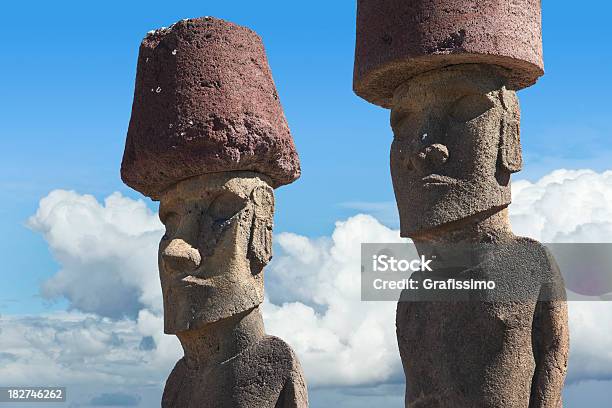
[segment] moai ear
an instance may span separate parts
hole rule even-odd
[[[251,194],[251,198],[254,205],[254,213],[251,228],[251,233],[248,251],[248,255],[251,265],[251,274],[259,274],[272,258],[272,237],[273,225],[274,203],[274,194],[271,186],[257,186]]]
[[[504,115],[501,122],[498,164],[509,173],[514,173],[522,170],[522,150],[520,140],[520,110],[518,97],[514,91],[504,89],[499,92],[499,97],[504,110]]]
[[[520,123],[514,119],[508,120],[507,115],[502,119],[501,128],[501,135],[499,156],[501,166],[510,173],[514,173],[520,171],[522,168],[522,150],[520,140]]]

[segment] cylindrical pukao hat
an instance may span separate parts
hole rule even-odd
[[[140,46],[132,111],[121,169],[122,180],[129,186],[153,199],[159,199],[161,192],[181,180],[204,174],[228,171],[250,171],[262,173],[270,178],[274,188],[293,182],[300,176],[299,160],[269,67],[262,41],[253,30],[219,19],[205,17],[179,21],[168,28],[159,29],[148,33]]]
[[[405,81],[424,72],[459,64],[487,64],[499,67],[502,74],[506,79],[506,88],[516,90],[531,86],[543,73],[542,39],[541,32],[541,0],[358,0],[356,44],[353,87],[356,94],[372,103],[389,108],[394,90]]]

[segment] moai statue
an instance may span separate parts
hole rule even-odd
[[[358,0],[354,91],[371,103],[390,109],[394,139],[391,149],[391,174],[399,212],[401,236],[412,238],[421,254],[442,253],[453,245],[463,245],[468,262],[465,268],[442,268],[438,278],[463,280],[478,279],[496,282],[496,291],[473,290],[439,301],[443,297],[419,298],[405,290],[397,307],[396,323],[399,348],[407,383],[405,405],[414,408],[561,407],[568,350],[567,308],[562,278],[554,260],[539,242],[513,235],[506,210],[511,201],[510,175],[522,169],[519,129],[520,109],[515,91],[534,84],[543,73],[540,0],[459,1],[455,0]],[[418,282],[425,273],[415,273]]]
[[[300,364],[291,348],[281,339],[266,335],[259,306],[264,300],[264,268],[272,257],[272,236],[275,188],[292,182],[300,176],[299,159],[271,75],[262,42],[254,31],[219,19],[206,17],[179,21],[170,27],[149,32],[140,46],[134,100],[121,171],[123,182],[160,203],[160,218],[167,230],[159,245],[159,268],[164,304],[164,332],[179,337],[185,356],[179,360],[166,382],[162,402],[164,408],[214,407],[227,408],[253,408],[308,407],[307,390]]]

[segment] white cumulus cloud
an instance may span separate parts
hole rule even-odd
[[[41,200],[38,210],[27,222],[30,228],[41,233],[47,242],[52,253],[61,266],[60,271],[44,283],[41,294],[48,298],[66,297],[73,309],[102,316],[117,318],[124,316],[135,318],[140,310],[145,307],[160,312],[162,303],[158,280],[156,276],[157,262],[156,252],[159,239],[163,233],[163,226],[156,215],[148,209],[143,201],[135,201],[115,193],[106,198],[103,204],[90,195],[81,195],[72,191],[56,190]]]
[[[395,334],[395,304],[391,302],[360,302],[360,243],[365,242],[402,242],[398,232],[385,227],[369,215],[359,215],[338,223],[331,237],[327,239],[310,239],[290,233],[279,234],[275,238],[280,249],[268,270],[266,279],[271,280],[269,295],[271,302],[292,297],[301,301],[286,303],[279,307],[269,303],[263,307],[268,331],[287,340],[300,356],[310,383],[314,385],[351,385],[384,382],[401,370]]]
[[[47,298],[63,297],[69,300],[72,311],[61,315],[22,319],[6,317],[2,320],[0,383],[8,378],[25,379],[35,371],[43,378],[62,378],[84,381],[111,383],[127,380],[141,384],[161,383],[182,352],[174,336],[163,335],[161,293],[157,271],[157,246],[164,227],[142,201],[132,200],[115,193],[100,203],[94,197],[57,189],[43,199],[36,214],[30,218],[28,226],[42,234],[62,268],[42,286],[42,292]],[[387,227],[370,215],[357,215],[337,223],[331,237],[310,238],[293,233],[275,234],[275,258],[266,270],[267,298],[263,308],[267,331],[285,339],[298,353],[311,386],[373,386],[401,381],[403,376],[395,338],[395,304],[391,302],[360,302],[360,242],[401,242],[398,231]],[[546,241],[612,242],[612,172],[558,170],[535,182],[515,181],[511,217],[515,233]],[[612,380],[612,337],[609,332],[612,321],[612,302],[580,302],[569,305],[572,340],[569,380],[574,382],[591,379]],[[154,342],[155,348],[139,347],[144,338]]]
[[[591,170],[571,170],[559,169],[543,177],[534,183],[523,180],[512,183],[513,198],[510,213],[514,232],[518,235],[528,236],[546,242],[612,242],[612,171],[597,173]]]

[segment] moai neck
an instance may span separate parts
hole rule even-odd
[[[514,236],[511,230],[507,207],[502,209],[495,209],[481,213],[463,220],[456,221],[428,231],[424,231],[411,237],[416,244],[421,243],[446,243],[450,244],[459,243],[494,243],[504,241]]]
[[[184,331],[177,334],[184,350],[187,367],[192,370],[200,370],[229,360],[237,356],[260,340],[265,336],[263,319],[258,307],[251,310],[208,325],[200,329]]]

